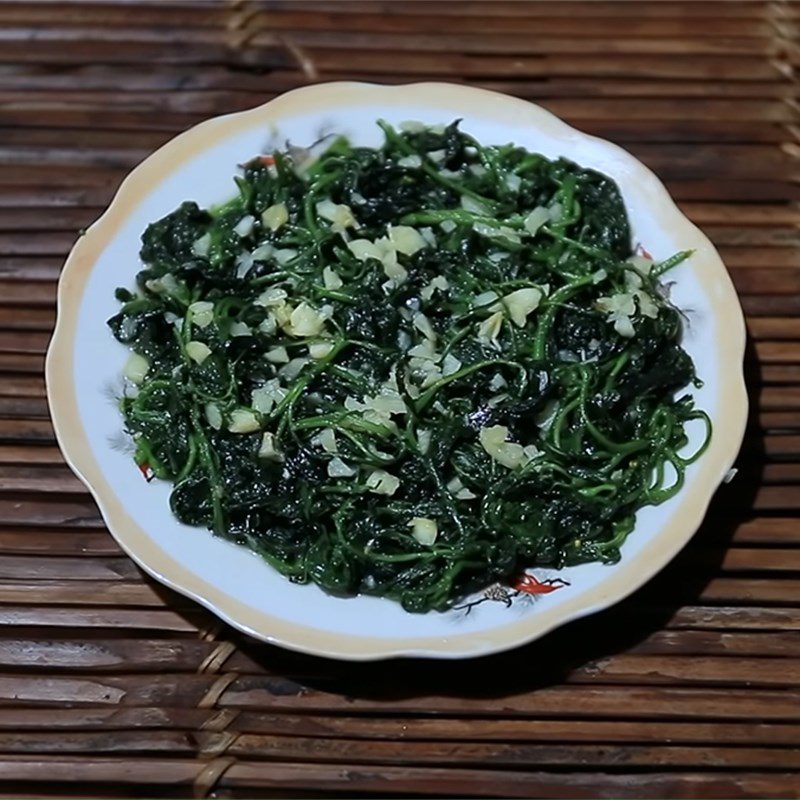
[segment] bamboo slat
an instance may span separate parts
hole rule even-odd
[[[0,796],[266,796],[753,797],[796,797],[800,792],[800,114],[798,91],[800,5],[792,0],[719,1],[658,0],[575,2],[312,0],[42,0],[36,3],[0,2]],[[46,407],[42,362],[53,326],[56,284],[63,260],[81,230],[98,217],[128,170],[170,137],[209,116],[248,108],[302,84],[342,78],[397,83],[431,79],[465,82],[538,102],[587,132],[618,141],[657,172],[687,215],[707,232],[725,260],[745,310],[750,338],[745,363],[752,413],[737,476],[718,493],[696,538],[660,575],[615,608],[572,624],[525,648],[473,662],[344,664],[299,655],[252,641],[219,623],[208,611],[147,578],[108,536],[98,510],[57,449]]]

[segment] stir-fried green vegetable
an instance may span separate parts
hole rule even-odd
[[[136,293],[118,289],[122,310],[108,322],[114,335],[134,351],[125,372],[133,385],[120,403],[141,469],[173,484],[171,508],[179,519],[248,546],[292,581],[316,583],[335,594],[369,593],[398,600],[409,612],[448,608],[466,593],[535,565],[558,567],[596,560],[614,563],[642,505],[661,503],[680,489],[689,457],[678,454],[687,443],[685,422],[708,417],[675,392],[695,380],[693,362],[680,345],[681,319],[657,278],[688,255],[683,252],[659,264],[632,252],[627,214],[614,181],[563,159],[552,161],[516,146],[483,146],[453,124],[439,129],[381,124],[386,142],[376,150],[336,139],[317,157],[296,149],[252,160],[236,180],[240,194],[222,207],[206,210],[189,201],[145,231]]]

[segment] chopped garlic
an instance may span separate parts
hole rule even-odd
[[[205,343],[197,341],[191,341],[186,344],[186,352],[188,356],[198,364],[202,364],[208,357],[211,353],[210,348]]]
[[[272,410],[273,406],[281,402],[287,394],[287,390],[280,386],[280,379],[274,378],[267,382],[263,385],[252,390],[251,395],[251,404],[254,409],[260,413],[267,414]]]
[[[523,447],[523,456],[522,463],[526,464],[535,458],[542,454],[542,452],[535,445],[531,444]]]
[[[251,256],[254,261],[266,261],[274,255],[275,250],[274,245],[267,243],[261,245],[251,252]]]
[[[245,408],[238,408],[233,410],[228,423],[227,428],[231,433],[241,433],[243,434],[253,432],[260,429],[260,423],[256,415],[251,409]]]
[[[286,348],[282,346],[276,346],[265,353],[265,358],[272,363],[283,364],[288,363],[290,359]]]
[[[421,249],[427,246],[427,243],[421,234],[413,227],[401,225],[398,226],[388,225],[388,237],[390,242],[397,251],[405,255],[412,255]]]
[[[624,277],[625,287],[630,291],[642,288],[642,277],[638,272],[631,270],[625,270]]]
[[[454,495],[458,499],[473,499],[477,497],[473,492],[464,486],[460,478],[455,477],[447,483],[446,487],[450,493]]]
[[[636,333],[630,318],[637,312],[633,294],[627,293],[620,293],[609,297],[599,297],[595,304],[597,309],[608,314],[608,320],[614,323],[614,329],[622,336],[629,339]]]
[[[526,230],[530,235],[535,235],[543,225],[550,221],[550,216],[547,210],[541,206],[537,206],[528,214],[523,223]]]
[[[514,173],[508,173],[505,177],[505,182],[507,187],[510,191],[514,193],[518,193],[521,186],[521,180],[520,176]]]
[[[338,453],[338,447],[334,430],[330,428],[326,428],[322,430],[311,439],[311,444],[322,447],[325,452],[332,453]]]
[[[239,220],[233,230],[238,236],[243,238],[249,236],[253,229],[255,221],[254,217],[250,215],[246,215]]]
[[[521,240],[519,233],[515,230],[506,226],[495,227],[482,222],[476,222],[473,226],[473,230],[477,233],[488,238],[495,239],[505,239],[514,244],[519,244]]]
[[[416,359],[428,361],[438,361],[440,357],[436,352],[433,344],[430,340],[426,339],[408,350],[407,354],[412,360]]]
[[[488,214],[488,210],[485,204],[468,195],[461,194],[460,204],[463,209],[471,213],[478,215],[485,216]]]
[[[496,345],[502,326],[504,316],[502,311],[497,311],[478,325],[478,330],[477,335],[479,340],[485,343],[491,343]]]
[[[496,392],[501,389],[507,386],[507,382],[503,376],[499,373],[495,373],[490,381],[489,386],[490,390]]]
[[[189,305],[188,310],[192,323],[200,328],[205,328],[213,321],[214,315],[214,303],[206,301],[198,301]]]
[[[496,292],[489,290],[474,297],[472,304],[474,309],[487,309],[491,311],[499,310],[499,307],[496,302],[499,298]],[[493,308],[491,304],[495,304]]]
[[[334,345],[329,342],[319,342],[317,343],[310,344],[308,348],[311,358],[317,360],[324,358],[333,350]]]
[[[422,389],[426,389],[435,384],[442,378],[442,373],[439,367],[433,366],[426,374],[421,386]]]
[[[238,321],[231,324],[229,331],[231,337],[248,336],[252,334],[250,327],[243,323]]]
[[[357,471],[356,469],[346,464],[337,456],[337,457],[332,458],[327,467],[327,472],[330,477],[351,477],[355,475]]]
[[[365,404],[370,408],[382,414],[390,415],[399,414],[406,414],[408,410],[399,392],[388,390],[382,390],[378,394],[371,398],[365,398]]]
[[[279,373],[287,382],[295,379],[309,361],[309,358],[298,357],[289,361],[289,363],[280,368]]]
[[[383,470],[379,469],[372,471],[365,482],[370,491],[374,493],[389,496],[394,495],[400,484],[399,478]]]
[[[635,334],[635,329],[629,316],[619,315],[614,320],[614,328],[619,334],[625,338],[632,338]]]
[[[278,306],[285,302],[288,295],[284,289],[276,287],[270,287],[260,294],[253,302],[254,305],[260,306],[268,308]]]
[[[436,520],[423,517],[414,517],[408,524],[412,529],[412,536],[420,545],[430,546],[435,543],[438,533],[438,528]]]
[[[317,336],[322,332],[324,325],[324,320],[318,311],[314,309],[305,302],[301,302],[291,313],[288,324],[285,328],[288,334],[294,337],[310,337]]]
[[[351,253],[360,261],[365,261],[370,258],[381,261],[383,256],[382,250],[374,243],[366,239],[355,239],[346,244]]]
[[[627,263],[629,264],[643,276],[648,276],[654,264],[654,260],[641,255],[635,255],[627,258]]]
[[[560,203],[556,202],[550,205],[547,209],[548,216],[552,222],[559,222],[563,216],[563,207]]]
[[[436,342],[437,335],[432,326],[428,318],[422,312],[416,312],[412,318],[412,323],[416,329],[420,331],[425,337],[427,339],[433,342]]]
[[[422,160],[420,156],[416,154],[412,154],[400,158],[397,162],[398,166],[408,168],[419,168],[422,164]]]
[[[456,229],[457,225],[453,220],[447,220],[441,221],[440,226],[445,233],[449,233]]]
[[[432,228],[427,226],[420,229],[420,234],[427,244],[433,247],[437,246],[437,240]]]
[[[549,400],[545,405],[541,412],[536,416],[535,421],[536,425],[543,431],[548,431],[557,417],[559,410],[559,405],[557,401]]]
[[[136,353],[131,353],[124,367],[123,372],[124,377],[137,385],[142,383],[150,366],[149,361],[143,356]]]
[[[332,229],[339,232],[343,231],[349,227],[358,227],[358,223],[354,216],[350,207],[345,204],[335,204],[329,198],[316,203],[316,210],[318,215],[332,223]]]
[[[282,249],[278,249],[274,251],[274,257],[278,264],[282,266],[292,260],[297,254],[297,250],[290,248],[286,248]]]
[[[457,372],[462,368],[462,362],[450,353],[449,353],[443,358],[441,371],[443,376],[448,376]]]
[[[427,453],[430,447],[432,436],[432,431],[428,429],[417,429],[417,444],[419,451],[423,455]]]
[[[655,319],[658,315],[659,311],[658,306],[653,301],[649,295],[642,291],[635,292],[638,303],[640,313],[644,316]]]
[[[258,453],[259,457],[267,460],[271,460],[279,462],[284,462],[284,455],[277,449],[274,438],[274,434],[270,432],[264,432],[262,438],[261,444]]]
[[[269,315],[259,324],[258,328],[259,332],[264,333],[270,335],[274,334],[277,328],[277,323],[273,315]]]
[[[173,295],[178,291],[179,286],[174,276],[170,273],[167,273],[161,277],[145,281],[145,287],[150,291],[156,294],[162,294]]]
[[[479,435],[480,443],[491,458],[509,469],[515,468],[522,463],[524,456],[524,449],[522,445],[507,441],[508,433],[508,428],[500,425],[481,428]]]
[[[210,402],[205,405],[204,410],[206,419],[208,423],[214,430],[218,430],[222,427],[223,419],[222,414],[219,408],[216,404]]]
[[[437,163],[444,161],[446,154],[446,150],[440,149],[441,150],[429,151],[426,156],[431,160]]]
[[[322,273],[324,288],[331,290],[337,290],[343,286],[343,282],[337,272],[329,266],[325,266]]]
[[[420,296],[423,300],[427,300],[431,298],[436,290],[444,292],[449,288],[449,284],[447,280],[444,276],[436,276],[420,291]]]
[[[207,233],[195,240],[192,246],[192,252],[199,257],[206,257],[210,249],[211,239],[210,233]]]
[[[524,327],[527,321],[527,316],[538,307],[543,293],[537,288],[529,287],[531,288],[523,288],[510,293],[503,298],[503,304],[507,309],[512,321],[519,327]]]
[[[408,274],[406,269],[398,262],[397,256],[397,252],[388,240],[384,237],[375,243],[383,249],[383,255],[381,259],[383,266],[384,273],[392,280],[395,285],[401,285],[406,279]]]
[[[261,218],[263,225],[273,232],[277,231],[281,227],[287,222],[289,218],[288,209],[284,203],[278,203],[268,207],[262,213]]]

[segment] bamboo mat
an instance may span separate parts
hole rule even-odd
[[[800,7],[789,2],[502,2],[140,2],[0,4],[0,795],[276,796],[433,795],[541,797],[797,797],[800,793],[800,349],[800,111],[796,77]],[[106,533],[94,504],[64,464],[55,444],[44,397],[43,357],[53,323],[56,279],[77,231],[96,218],[129,168],[174,134],[209,116],[251,107],[299,84],[338,78],[399,82],[429,78],[464,81],[535,100],[583,130],[616,140],[658,171],[686,213],[712,237],[729,267],[748,317],[750,337],[746,366],[753,408],[739,476],[717,496],[702,530],[670,567],[627,602],[516,651],[472,662],[347,665],[300,656],[246,640],[193,604],[144,578]]]

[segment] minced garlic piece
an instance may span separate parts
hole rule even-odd
[[[447,483],[446,487],[450,493],[454,495],[458,499],[473,499],[477,497],[473,492],[464,486],[460,478],[455,477]]]
[[[414,517],[408,524],[412,529],[411,535],[418,543],[429,547],[435,543],[438,533],[438,526],[436,520],[423,517]]]
[[[251,409],[243,408],[238,408],[233,410],[230,417],[227,428],[232,433],[250,433],[260,429],[260,422],[255,414]]]
[[[334,345],[330,342],[319,342],[317,343],[310,344],[308,348],[311,358],[317,360],[324,358],[333,350]]]
[[[210,402],[205,405],[204,411],[206,419],[210,426],[215,430],[219,430],[222,426],[223,419],[222,414],[219,408],[216,404]]]
[[[400,484],[399,478],[383,470],[379,469],[372,471],[365,482],[370,491],[376,494],[391,496],[395,493]]]
[[[282,346],[276,346],[265,353],[265,358],[272,363],[284,364],[289,362],[290,359],[286,348]]]
[[[205,343],[197,341],[191,341],[186,344],[186,352],[189,357],[198,364],[202,364],[208,357],[212,351]]]
[[[338,446],[335,435],[335,431],[329,427],[322,430],[311,439],[311,443],[321,447],[325,452],[332,453],[338,453]]]
[[[531,287],[517,290],[503,297],[502,303],[507,308],[509,315],[514,323],[521,328],[525,326],[528,315],[538,307],[542,297],[542,292],[537,288]]]
[[[270,287],[260,294],[253,302],[254,305],[270,308],[278,306],[285,301],[288,295],[284,289],[276,287]]]
[[[614,323],[614,328],[622,337],[631,338],[636,333],[630,317],[636,313],[636,307],[633,294],[628,293],[619,293],[609,297],[601,297],[596,301],[595,308],[608,314],[608,319]]]
[[[200,328],[205,328],[213,321],[214,315],[214,303],[206,301],[198,301],[189,305],[188,310],[193,324]]]
[[[325,288],[331,290],[337,290],[343,286],[343,282],[337,272],[329,266],[325,266],[322,273],[323,277],[323,283]]]
[[[317,336],[322,332],[324,325],[324,320],[318,311],[314,309],[305,302],[301,302],[291,313],[288,325],[285,326],[286,333],[294,337],[308,337]]]
[[[444,276],[435,276],[420,292],[420,297],[424,300],[429,300],[437,290],[441,291],[445,291],[449,288],[449,284],[447,280]]]
[[[338,232],[344,231],[347,227],[358,227],[358,223],[354,216],[350,207],[345,204],[335,204],[329,198],[316,203],[316,210],[318,215],[332,223],[332,229]]]
[[[427,246],[427,243],[421,234],[413,227],[401,225],[396,226],[388,225],[388,239],[397,251],[405,255],[412,255],[421,249]]]
[[[254,217],[250,215],[246,215],[239,220],[233,230],[238,236],[243,238],[249,236],[253,229],[255,221]]]
[[[281,387],[279,379],[275,378],[267,382],[263,385],[252,390],[251,395],[251,405],[257,411],[263,414],[268,414],[276,404],[283,400],[287,393],[287,390]]]
[[[274,438],[274,434],[270,432],[263,432],[262,441],[258,453],[259,457],[267,460],[271,460],[279,462],[284,462],[284,455],[277,449]]]
[[[125,378],[138,385],[143,381],[150,367],[149,361],[143,356],[136,353],[131,353],[125,365],[123,372]]]
[[[328,464],[327,470],[329,477],[353,477],[357,471],[356,469],[346,464],[338,456],[333,458]]]
[[[526,216],[523,224],[527,232],[532,235],[535,235],[543,225],[550,221],[550,216],[546,208],[538,206]]]
[[[284,203],[278,203],[268,207],[262,214],[261,218],[263,225],[271,231],[275,232],[287,222],[289,218],[288,209]]]
[[[497,311],[478,325],[478,330],[477,335],[479,340],[485,343],[491,343],[496,345],[502,326],[504,316],[502,311]]]
[[[481,428],[479,435],[480,442],[486,452],[497,462],[510,469],[515,468],[521,464],[525,455],[523,445],[507,441],[509,428],[499,425],[494,426]]]

